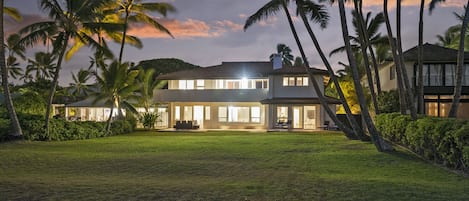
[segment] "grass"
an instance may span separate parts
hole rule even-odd
[[[378,153],[372,144],[346,140],[341,133],[255,133],[233,132],[176,133],[137,132],[129,135],[78,141],[54,142],[16,142],[0,144],[0,200],[254,200],[430,200],[469,200],[469,179],[422,161],[406,151],[400,150],[393,153]]]

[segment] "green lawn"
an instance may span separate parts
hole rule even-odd
[[[390,154],[377,152],[372,144],[346,140],[341,133],[257,133],[235,132],[177,133],[138,132],[129,135],[78,141],[56,142],[17,142],[0,144],[0,200],[219,200],[223,201],[240,200],[433,200],[469,200],[469,179],[427,163],[402,150]]]

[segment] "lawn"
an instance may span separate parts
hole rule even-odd
[[[469,179],[427,163],[405,151],[399,150],[393,153],[378,153],[372,144],[346,140],[341,133],[269,133],[223,132],[191,133],[137,132],[129,135],[87,140],[59,142],[15,142],[0,144],[0,200],[220,200],[224,201],[239,200],[386,200],[469,200]]]

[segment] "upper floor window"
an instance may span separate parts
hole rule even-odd
[[[304,76],[298,77],[294,77],[287,76],[283,77],[283,86],[308,86],[309,84],[309,77],[302,77]]]
[[[196,89],[204,89],[205,88],[205,84],[204,80],[196,80]]]
[[[179,80],[179,89],[194,89],[194,80]]]

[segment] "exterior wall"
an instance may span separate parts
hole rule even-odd
[[[391,80],[391,71],[390,69],[392,65],[394,69],[394,65],[392,64],[388,64],[383,67],[379,69],[379,73],[381,84],[381,89],[384,91],[389,91],[395,89],[397,89],[397,79],[395,76],[395,78]]]
[[[269,98],[293,98],[291,97],[298,98],[318,98],[317,93],[314,89],[314,88],[310,79],[308,79],[308,86],[283,86],[283,77],[288,76],[292,76],[296,77],[299,75],[272,75],[274,76],[269,76],[269,84],[270,88],[269,95],[268,93]],[[322,86],[324,81],[323,77],[318,75],[314,77],[317,82]],[[324,93],[324,87],[321,87],[321,93]],[[306,77],[308,76],[306,75],[301,75]]]
[[[176,113],[176,106],[180,107],[179,114],[180,120],[187,120],[194,121],[196,115],[194,111],[194,106],[203,106],[203,121],[198,123],[201,129],[267,129],[267,123],[269,119],[266,113],[268,110],[268,106],[260,104],[259,102],[171,102],[168,107],[169,111],[168,115],[169,119],[168,123],[169,123],[168,127],[172,128],[176,123],[176,117],[178,116]],[[219,112],[219,107],[231,107],[229,106],[242,107],[260,107],[260,122],[220,122],[218,114]],[[192,112],[191,119],[184,119],[185,114],[184,107],[192,107]],[[207,107],[209,107],[209,113],[207,113]],[[251,119],[251,115],[249,118]]]
[[[289,127],[293,129],[298,129],[315,130],[321,128],[324,124],[325,120],[331,122],[330,126],[333,126],[331,118],[326,114],[324,108],[319,104],[304,105],[300,104],[273,104],[269,106],[267,113],[272,118],[268,123],[268,128],[275,128],[278,121],[282,121],[278,117],[277,108],[282,107],[288,107],[288,112],[287,119],[293,123]],[[314,121],[313,125],[307,125],[307,116],[312,114],[307,114],[306,107],[312,107],[315,106]],[[294,110],[299,108],[299,118],[296,120],[294,116]],[[336,105],[330,105],[329,107],[334,111],[336,110]],[[294,122],[298,120],[300,122]]]

